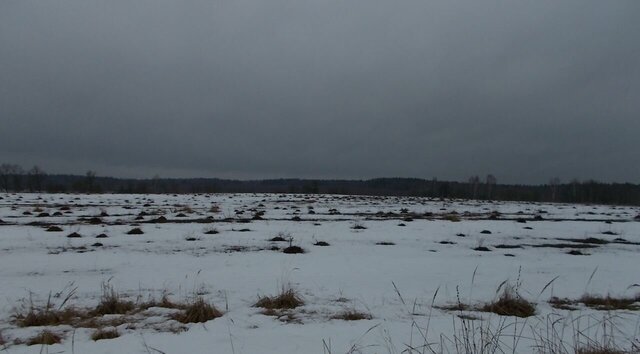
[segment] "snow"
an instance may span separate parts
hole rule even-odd
[[[483,319],[474,323],[494,328],[507,322],[509,333],[525,328],[516,352],[534,352],[531,327],[543,329],[548,317],[559,316],[569,323],[583,317],[583,330],[594,337],[601,335],[598,321],[612,314],[581,307],[576,311],[556,310],[546,302],[552,296],[578,298],[586,293],[632,297],[639,289],[638,259],[640,223],[633,219],[640,213],[637,207],[616,206],[432,200],[421,198],[259,194],[149,195],[4,194],[0,204],[0,327],[7,353],[41,353],[42,347],[14,343],[39,333],[42,328],[18,328],[11,317],[26,300],[42,306],[50,294],[77,289],[69,304],[80,307],[96,307],[106,282],[127,299],[138,302],[167,293],[176,302],[200,295],[223,311],[224,316],[201,324],[188,324],[183,332],[175,330],[183,325],[169,318],[173,310],[154,308],[126,317],[132,324],[117,325],[120,338],[91,341],[92,328],[48,327],[65,338],[60,344],[43,347],[51,353],[343,353],[396,353],[424,343],[415,326],[428,329],[428,340],[438,343],[442,337],[453,338],[458,314],[437,307],[458,302],[473,304],[491,301],[502,282],[521,283],[517,292],[537,305],[537,316],[525,319],[478,312],[470,313]],[[260,296],[276,294],[283,286],[291,286],[303,296],[306,305],[291,311],[294,320],[283,321],[252,306]],[[640,312],[618,309],[614,314],[619,344],[638,339]],[[621,238],[632,243],[611,243],[581,250],[589,255],[573,256],[565,253],[572,248],[533,247],[542,244],[572,243],[557,238],[582,239],[592,237],[610,241]],[[303,247],[307,253],[290,255],[269,248],[288,244],[267,241],[280,233],[291,234],[293,244]],[[339,312],[353,309],[372,315],[372,320],[348,321],[332,319]],[[66,204],[71,212],[58,216],[38,217],[39,209],[52,215]],[[141,235],[127,235],[135,223],[145,232]],[[443,219],[454,210],[462,221],[454,222]],[[48,224],[60,225],[62,232],[45,232]],[[264,211],[263,220],[239,221],[251,218],[258,211]],[[165,223],[146,223],[161,215],[170,220]],[[513,249],[494,248],[499,244],[524,245]],[[103,223],[91,224],[85,220],[98,215]],[[491,248],[490,252],[473,251],[479,244]],[[316,241],[328,241],[329,247],[313,246]],[[66,238],[72,231],[81,234],[82,238]],[[219,230],[219,234],[204,234],[210,227]],[[491,212],[499,212],[497,221],[490,219]],[[355,224],[365,225],[365,230],[352,229]],[[151,215],[135,220],[141,211]],[[456,352],[454,344],[448,343],[449,352]],[[211,212],[211,206],[219,207],[220,212]],[[109,238],[94,238],[104,232]],[[538,214],[543,220],[531,220]]]

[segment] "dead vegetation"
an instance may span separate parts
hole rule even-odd
[[[186,324],[187,323],[202,323],[223,316],[222,312],[218,310],[215,306],[207,302],[202,297],[197,297],[189,303],[180,306],[183,310],[172,317],[179,322]]]
[[[48,330],[43,330],[38,334],[27,341],[27,345],[51,345],[59,343],[62,341],[62,337]]]
[[[293,309],[300,306],[304,305],[303,299],[299,296],[295,290],[291,289],[285,289],[283,288],[279,294],[274,296],[265,296],[260,298],[254,305],[254,307],[259,307],[267,309]]]
[[[373,318],[370,314],[358,311],[354,309],[350,309],[352,310],[347,310],[339,313],[331,317],[333,319],[337,319],[347,321],[369,320]]]
[[[549,302],[552,307],[565,310],[578,310],[577,305],[581,304],[589,308],[597,310],[606,311],[621,310],[636,311],[640,310],[640,294],[633,297],[612,297],[611,295],[603,296],[590,294],[586,294],[578,299],[572,300],[572,299],[552,297]]]
[[[92,315],[121,314],[125,314],[133,310],[135,306],[133,302],[121,299],[120,295],[116,292],[114,288],[108,284],[102,284],[102,293],[100,301],[98,305],[89,313]]]
[[[524,318],[535,315],[536,309],[534,304],[525,300],[518,295],[505,292],[500,298],[495,301],[486,304],[478,309],[481,311],[495,313],[502,316],[514,316]]]
[[[116,329],[106,329],[98,328],[91,336],[91,340],[96,341],[106,339],[113,339],[119,337],[120,335]]]

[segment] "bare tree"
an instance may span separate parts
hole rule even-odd
[[[19,165],[15,164],[9,164],[5,163],[0,166],[0,187],[6,192],[10,191],[9,190],[12,179],[14,183],[14,190],[19,189],[19,183],[16,183],[16,179],[22,174],[22,169]]]
[[[551,190],[551,196],[552,202],[555,202],[557,194],[557,190],[560,183],[560,179],[558,177],[554,177],[549,181],[549,185]]]
[[[472,199],[476,199],[477,198],[477,194],[480,183],[480,177],[476,175],[469,178],[469,183],[471,187],[472,197]]]
[[[30,169],[27,174],[28,176],[28,187],[30,192],[37,191],[42,191],[43,187],[43,183],[46,176],[46,173],[39,167],[36,165]]]
[[[487,193],[487,197],[488,199],[492,199],[492,197],[493,187],[497,184],[497,180],[495,176],[491,174],[488,174],[486,177]]]
[[[84,182],[84,188],[86,192],[93,192],[95,189],[95,185],[94,185],[96,177],[96,172],[92,170],[88,170],[85,175]]]

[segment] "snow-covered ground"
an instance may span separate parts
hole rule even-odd
[[[481,331],[500,334],[501,350],[520,353],[535,352],[535,334],[550,340],[550,323],[557,320],[569,347],[575,343],[575,333],[600,340],[605,332],[612,335],[616,345],[628,348],[639,341],[640,311],[629,309],[600,311],[577,303],[573,311],[552,308],[548,301],[553,296],[575,300],[586,294],[634,297],[640,290],[640,209],[636,207],[554,204],[430,200],[422,198],[255,194],[150,195],[1,194],[0,205],[0,333],[6,353],[263,353],[426,353],[424,336],[434,351],[454,352],[464,324]],[[205,323],[183,325],[170,318],[175,311],[156,307],[123,315],[110,315],[121,337],[96,341],[90,338],[96,328],[75,328],[69,325],[47,327],[62,337],[62,343],[49,346],[20,344],[42,331],[43,327],[19,327],[13,317],[29,306],[43,306],[49,300],[58,307],[70,292],[73,296],[63,305],[91,309],[98,304],[105,284],[136,304],[167,294],[172,301],[183,301],[199,296],[215,305],[225,315]],[[453,311],[441,309],[459,302],[474,306],[494,300],[505,287],[505,279],[524,298],[536,304],[536,315],[527,319],[474,311]],[[305,300],[303,306],[273,315],[253,306],[261,296],[277,294],[283,287],[291,287]],[[286,254],[281,251],[290,243],[268,241],[280,234],[307,252],[303,254]],[[349,309],[370,315],[371,319],[348,321],[333,318]],[[129,235],[130,229],[140,228],[144,234]],[[51,225],[60,226],[61,232],[47,232]],[[315,246],[317,241],[326,241],[330,246]],[[489,251],[474,250],[484,245]],[[66,237],[75,232],[81,237]]]

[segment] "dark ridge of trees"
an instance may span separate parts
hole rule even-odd
[[[50,175],[36,166],[25,172],[19,165],[4,164],[0,166],[0,192],[48,192],[71,193],[169,193],[173,194],[190,193],[284,193],[365,195],[386,196],[413,196],[417,197],[542,202],[633,205],[640,205],[640,185],[628,183],[603,183],[592,180],[582,181],[574,180],[568,183],[562,183],[555,177],[548,184],[540,185],[527,185],[499,184],[496,177],[489,175],[483,180],[477,176],[470,177],[467,182],[443,181],[414,178],[378,178],[366,180],[333,180],[287,179],[250,180],[246,181],[212,178],[161,178],[157,176],[150,179],[138,179],[103,177],[97,176],[96,171],[88,171],[84,176],[74,175]]]

